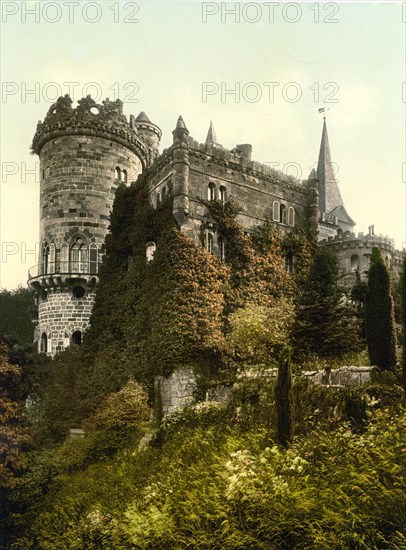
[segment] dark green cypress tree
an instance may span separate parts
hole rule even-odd
[[[401,277],[401,285],[402,307],[402,321],[403,351],[402,374],[404,391],[406,397],[406,256],[405,254],[403,265],[403,271]]]
[[[352,307],[342,301],[342,292],[338,284],[339,275],[337,259],[333,251],[325,247],[320,247],[316,249],[308,276],[298,294],[297,303],[297,314],[294,329],[295,355],[297,359],[301,359],[309,354],[315,354],[323,358],[339,357],[346,353],[360,348],[359,332],[356,322],[356,313]]]
[[[378,248],[373,248],[370,267],[368,273],[368,284],[365,299],[365,326],[369,357],[372,364],[384,370],[394,370],[396,363],[396,339],[393,301],[390,290],[390,283],[388,271],[384,263]]]
[[[284,357],[281,353],[278,366],[278,376],[275,391],[277,415],[277,440],[280,445],[287,447],[291,440],[293,435],[292,418],[292,379],[290,357],[289,352],[288,355]]]

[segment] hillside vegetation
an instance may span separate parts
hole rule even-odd
[[[303,221],[286,238],[269,222],[246,236],[237,220],[237,204],[205,203],[227,243],[225,263],[200,245],[181,233],[172,220],[170,197],[155,211],[149,206],[141,175],[137,183],[117,191],[91,325],[81,346],[74,346],[51,359],[41,354],[16,353],[6,345],[0,374],[9,381],[0,418],[2,434],[10,434],[3,449],[5,455],[20,457],[4,478],[1,518],[6,528],[1,544],[13,550],[46,549],[212,549],[399,548],[406,543],[405,455],[405,416],[401,369],[401,350],[396,339],[390,279],[383,271],[378,250],[370,269],[377,269],[384,284],[354,292],[352,302],[340,287],[337,260],[328,249],[317,247],[314,230]],[[302,371],[346,364],[367,364],[371,348],[382,360],[369,383],[359,388],[330,388],[313,385],[300,375]],[[192,369],[197,380],[194,404],[163,419],[154,385],[155,376],[167,376],[179,369]],[[370,345],[374,314],[382,290],[387,321],[381,349]],[[207,390],[219,386],[233,388],[231,402],[221,405],[205,400]],[[152,262],[145,262],[145,243],[152,241],[158,245]],[[295,274],[288,273],[284,264],[286,253],[295,255]],[[258,375],[268,368],[279,368],[277,381]],[[83,430],[83,436],[69,436],[71,428]],[[30,408],[21,407],[30,395]],[[21,438],[12,436],[17,425]]]

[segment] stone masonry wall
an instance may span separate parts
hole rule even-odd
[[[126,170],[128,183],[135,179],[141,170],[140,160],[132,151],[117,143],[104,138],[79,135],[75,136],[67,135],[49,141],[43,146],[40,156],[40,180],[41,184],[40,207],[40,238],[42,243],[44,238],[54,241],[57,247],[75,233],[83,233],[91,240],[101,245],[104,241],[109,225],[109,217],[117,187],[119,183],[115,178],[115,167]]]
[[[75,298],[70,289],[48,289],[46,300],[39,298],[39,319],[37,329],[37,333],[40,345],[41,336],[45,331],[48,341],[48,353],[53,355],[58,352],[61,351],[69,345],[72,335],[76,331],[84,332],[88,326],[89,320],[95,297],[95,290],[87,290],[84,298]]]
[[[155,378],[155,388],[157,400],[160,404],[161,411],[159,411],[163,416],[172,414],[178,409],[193,403],[194,399],[194,393],[196,389],[196,379],[192,370],[185,369],[176,371],[169,378],[159,377]],[[365,367],[345,366],[337,369],[318,371],[306,371],[301,374],[315,384],[334,387],[359,386],[369,381],[374,367]],[[233,387],[219,386],[209,390],[206,395],[206,401],[222,403],[227,403],[231,401],[233,393]],[[237,378],[240,380],[257,378],[270,379],[277,377],[278,369],[266,369],[262,371],[245,371]]]

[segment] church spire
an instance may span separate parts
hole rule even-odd
[[[210,121],[210,125],[206,139],[206,144],[217,144],[217,139],[216,135],[212,121]]]
[[[319,182],[319,207],[321,212],[330,213],[336,208],[343,205],[342,199],[334,173],[336,165],[332,163],[329,143],[325,116],[324,118],[322,135],[317,168],[317,174]]]

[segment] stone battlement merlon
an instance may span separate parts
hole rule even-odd
[[[123,104],[120,99],[111,102],[108,98],[99,104],[89,95],[85,98],[80,99],[76,108],[71,107],[73,102],[68,94],[60,97],[50,108],[43,122],[38,122],[31,148],[33,153],[39,154],[44,144],[51,140],[64,135],[87,135],[101,137],[118,143],[127,147],[140,157],[141,162],[145,167],[148,154],[147,148],[139,138],[135,125],[129,124],[126,117],[123,113]]]
[[[343,233],[333,237],[329,237],[320,241],[320,244],[348,244],[354,241],[354,242],[361,243],[368,246],[368,247],[373,246],[386,247],[384,248],[394,249],[394,241],[387,236],[379,235],[374,235],[366,234],[366,235],[362,232],[357,233],[347,231]]]
[[[212,144],[200,143],[190,136],[188,136],[188,145],[190,149],[205,156],[228,163],[233,163],[242,169],[247,174],[263,178],[272,183],[282,184],[290,189],[302,192],[307,192],[302,182],[289,180],[282,172],[276,170],[267,164],[261,163],[257,161],[248,159],[242,150],[240,151],[237,146],[234,150],[229,150],[223,147]]]

